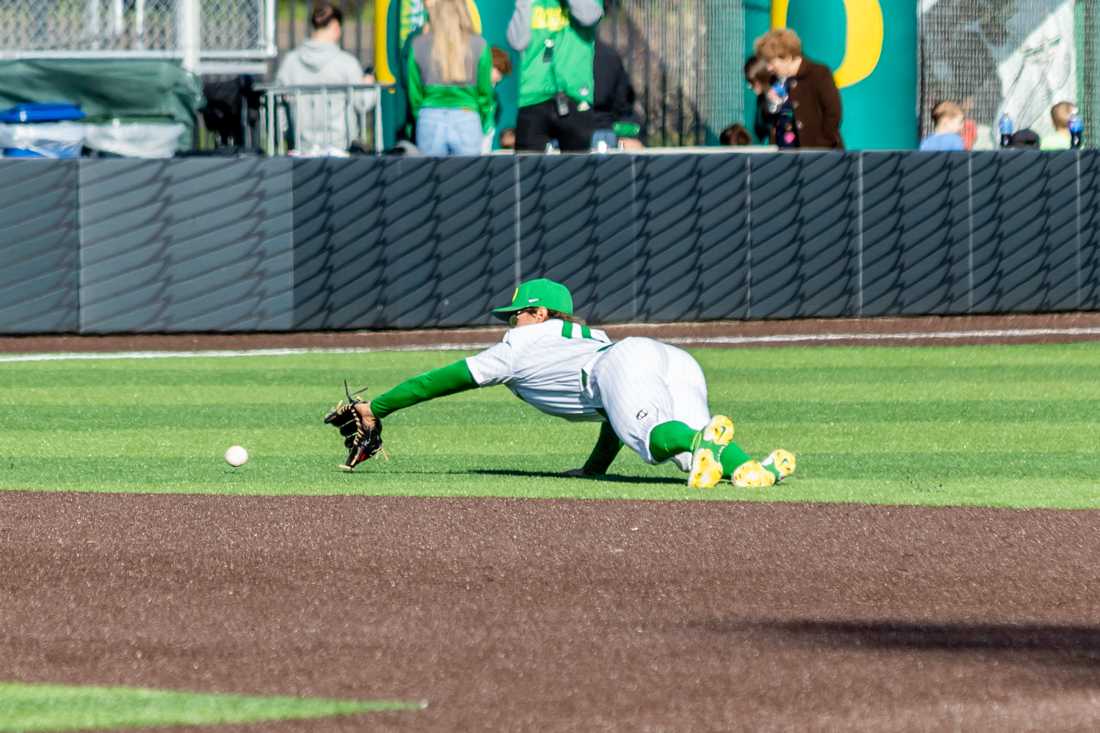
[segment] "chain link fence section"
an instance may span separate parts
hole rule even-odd
[[[4,0],[0,5],[0,58],[57,57],[105,58],[122,56],[175,57],[182,54],[181,23],[184,0]],[[274,54],[274,0],[198,0],[201,23],[200,57],[204,59],[265,59]]]
[[[205,54],[211,57],[228,57],[253,56],[258,51],[262,51],[264,56],[274,55],[274,28],[268,28],[274,21],[274,12],[269,12],[269,6],[273,6],[275,0],[201,0],[201,16],[202,20],[201,43]]]
[[[1016,129],[1029,128],[1044,136],[1053,130],[1049,109],[1059,101],[1077,102],[1077,42],[1074,25],[1075,0],[920,0],[921,87],[920,91],[922,135],[932,132],[931,110],[941,101],[958,102],[977,126],[976,148],[995,147],[998,121],[1003,112],[1011,117]]]
[[[1078,0],[1076,10],[1076,48],[1078,55],[1078,70],[1079,92],[1078,105],[1085,124],[1084,142],[1087,147],[1096,147],[1100,141],[1094,126],[1100,122],[1100,2],[1096,0]]]
[[[684,0],[674,3],[663,0],[606,0],[604,20],[599,25],[599,39],[617,49],[638,96],[637,103],[644,125],[645,143],[650,146],[692,146],[713,143],[723,128],[742,119],[744,105],[741,68],[745,54],[743,0]]]

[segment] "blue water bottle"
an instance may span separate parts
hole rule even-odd
[[[1071,148],[1078,149],[1082,147],[1083,141],[1084,124],[1083,120],[1079,114],[1075,112],[1069,119],[1068,124],[1068,129],[1070,133],[1071,141]]]
[[[773,102],[769,99],[768,109],[771,114],[776,114],[787,100],[789,95],[786,86],[783,82],[777,80],[771,87],[772,93],[778,98],[779,102]]]
[[[1009,148],[1011,145],[1014,128],[1013,122],[1010,116],[1006,112],[1001,115],[999,122],[1000,142],[1000,148]]]

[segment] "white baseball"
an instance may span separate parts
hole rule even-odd
[[[241,446],[237,445],[233,445],[226,450],[224,457],[227,463],[237,468],[247,462],[249,456],[247,450]]]

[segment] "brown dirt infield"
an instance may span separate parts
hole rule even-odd
[[[155,495],[38,494],[0,493],[0,618],[0,680],[109,684],[237,693],[427,700],[425,710],[220,729],[247,731],[576,731],[1095,730],[1100,728],[1100,552],[1099,513],[730,503],[586,502],[328,497],[253,498]]]
[[[1100,513],[778,504],[468,500],[352,497],[233,497],[0,492],[0,681],[119,685],[200,691],[428,701],[425,710],[274,724],[215,727],[219,731],[923,731],[1094,731],[1100,728]],[[0,352],[212,349],[418,345],[462,340],[462,332],[0,338]],[[682,336],[854,333],[1098,327],[1100,313],[987,319],[938,318],[610,327],[614,337],[643,333]],[[941,343],[1096,339],[1100,334],[945,340]],[[493,341],[500,332],[479,330],[473,336]]]
[[[932,345],[983,343],[1043,343],[1100,340],[1100,313],[1081,312],[1037,315],[949,316],[861,319],[824,319],[655,324],[622,324],[605,326],[613,340],[635,335],[678,340],[676,344],[687,347],[715,346],[708,339],[738,337],[828,336],[830,345],[872,344],[885,345],[911,344]],[[272,348],[395,348],[432,347],[440,344],[487,343],[499,341],[504,328],[459,328],[400,331],[344,331],[288,333],[154,334],[88,336],[68,335],[36,335],[0,337],[0,353],[148,351],[183,350],[226,350]],[[723,346],[783,346],[783,341],[760,341],[746,344],[719,344]],[[1092,333],[1045,333],[1039,331],[1063,331],[1088,328]],[[973,332],[972,336],[935,336],[942,333]],[[850,334],[877,338],[844,338]],[[989,332],[1019,331],[1014,335]],[[805,344],[798,340],[787,344]],[[922,338],[909,337],[918,333]]]

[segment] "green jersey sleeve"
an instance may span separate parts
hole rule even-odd
[[[424,101],[426,91],[422,79],[418,62],[417,62],[414,50],[410,45],[407,60],[407,73],[408,97],[413,117],[417,118]]]
[[[483,132],[488,132],[494,126],[494,90],[492,84],[492,55],[490,46],[486,42],[479,60],[475,93]]]
[[[478,386],[471,374],[465,358],[446,366],[429,371],[404,381],[390,390],[371,400],[371,410],[376,417],[383,418],[396,411],[425,401],[472,389]]]

